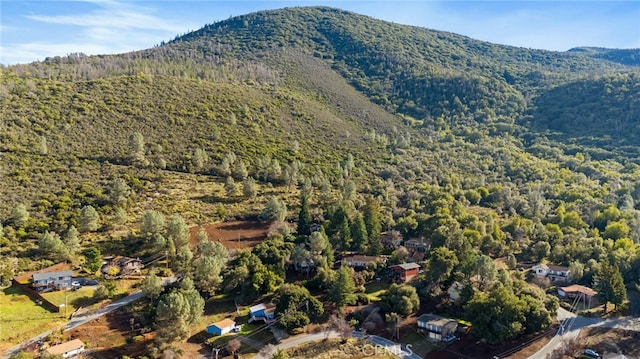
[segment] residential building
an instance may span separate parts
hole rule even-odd
[[[406,240],[403,244],[407,249],[418,250],[426,251],[430,246],[429,242],[423,239],[424,238],[417,239],[413,238],[413,239]]]
[[[84,342],[79,339],[75,339],[70,341],[57,345],[51,347],[45,350],[46,353],[50,355],[59,355],[65,358],[74,358],[79,357],[84,350],[85,346]]]
[[[392,231],[382,233],[381,236],[381,241],[384,247],[387,248],[394,249],[401,245],[403,240],[402,234],[399,231],[395,230],[390,230]]]
[[[451,302],[456,302],[460,299],[460,295],[464,287],[464,285],[457,281],[455,281],[447,290],[448,295]]]
[[[49,288],[56,290],[62,290],[71,288],[72,277],[73,273],[71,270],[65,270],[65,271],[34,273],[32,275],[32,281],[31,286],[35,289],[39,291]]]
[[[250,323],[257,320],[261,320],[265,322],[265,323],[270,321],[274,319],[274,314],[272,310],[267,309],[267,306],[261,303],[253,306],[249,308],[250,314],[250,319],[247,321]]]
[[[535,276],[539,278],[548,278],[551,283],[567,283],[569,280],[568,276],[570,271],[568,267],[550,264],[541,263],[532,267],[531,269]]]
[[[356,268],[366,268],[369,263],[377,263],[385,261],[383,258],[377,256],[357,255],[350,256],[342,258],[342,264],[345,265]]]
[[[450,335],[454,334],[457,329],[458,324],[456,320],[451,319],[432,314],[424,314],[417,318],[417,325],[420,331],[421,330],[430,338],[436,340],[444,340]]]
[[[421,266],[417,263],[404,263],[396,265],[390,267],[391,271],[391,276],[398,281],[402,282],[406,282],[410,280],[419,274]]]
[[[580,301],[584,304],[587,309],[591,309],[594,305],[596,306],[600,304],[597,297],[598,292],[588,287],[576,284],[564,287],[558,287],[557,292],[560,297],[573,299],[574,298],[579,297]]]
[[[228,318],[227,318],[218,322],[211,324],[206,327],[206,332],[213,335],[223,335],[232,331],[236,326],[236,322]]]
[[[122,256],[110,257],[105,258],[105,263],[102,267],[101,271],[103,275],[118,276],[138,274],[143,267],[142,261],[138,258],[131,258]]]

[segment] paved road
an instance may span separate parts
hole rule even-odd
[[[397,355],[401,358],[406,359],[422,359],[420,356],[414,353],[404,345],[399,344],[381,337],[370,335],[363,335],[361,332],[355,331],[352,337],[365,339],[374,344],[369,347],[363,347],[363,354],[373,355],[384,351],[388,353]],[[284,340],[275,347],[278,349],[288,349],[310,342],[323,340],[329,338],[337,338],[341,336],[341,334],[335,331],[330,331],[328,332],[324,332],[309,334],[295,336]],[[266,359],[268,358],[259,354],[254,357],[256,359]]]
[[[75,317],[65,325],[64,331],[70,330],[76,327],[98,318],[106,314],[142,298],[144,295],[140,290],[130,295],[119,300],[115,301],[100,309],[90,314]],[[2,356],[3,358],[7,358],[19,352],[21,348],[29,344],[42,340],[51,334],[54,330],[51,330],[40,334],[15,346]],[[176,281],[175,277],[163,278],[163,286],[166,286]]]
[[[544,359],[552,352],[557,349],[562,347],[563,341],[568,342],[575,339],[579,336],[581,329],[587,327],[594,327],[615,328],[636,331],[640,332],[640,318],[634,317],[624,317],[612,319],[590,318],[578,316],[562,308],[558,308],[558,319],[561,325],[556,335],[541,349],[528,358],[531,359]]]

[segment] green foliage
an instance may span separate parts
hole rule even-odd
[[[156,273],[151,273],[142,280],[140,287],[144,294],[152,299],[152,300],[156,298],[161,294],[163,290],[162,283],[162,279],[154,274]]]
[[[109,189],[109,196],[112,203],[116,205],[122,205],[126,204],[129,198],[131,192],[130,188],[124,179],[120,178],[115,178],[111,183]]]
[[[446,247],[439,247],[431,251],[425,270],[427,274],[427,280],[436,285],[437,285],[448,280],[452,273],[454,267],[458,265],[458,260],[456,254]]]
[[[259,216],[260,220],[268,222],[274,222],[279,221],[281,222],[285,220],[287,215],[287,207],[284,201],[279,199],[275,196],[271,196],[264,209]]]
[[[297,233],[300,235],[311,235],[311,215],[309,211],[309,205],[307,196],[303,194],[301,197],[301,203],[298,217],[297,228]]]
[[[605,313],[607,310],[608,301],[609,302],[613,303],[616,308],[620,305],[627,299],[626,288],[620,271],[618,267],[607,262],[600,263],[600,267],[594,278],[594,288],[598,293],[600,300],[605,303]]]
[[[98,247],[89,247],[84,251],[84,255],[85,259],[84,267],[86,271],[92,274],[98,271],[102,265],[102,255]]]
[[[336,273],[335,277],[329,287],[328,299],[335,303],[338,310],[342,310],[346,305],[354,304],[357,298],[355,294],[355,285],[353,277],[354,273],[353,269],[347,266],[342,266]]]
[[[379,304],[382,310],[383,310],[387,313],[397,313],[405,317],[416,312],[419,308],[420,304],[420,300],[415,287],[404,285],[399,285],[394,283],[389,288],[381,297]]]
[[[140,233],[143,238],[151,239],[164,234],[165,228],[165,222],[164,215],[158,211],[152,210],[147,210],[143,215],[140,227]]]
[[[98,222],[100,218],[96,210],[93,206],[88,205],[82,208],[80,215],[79,222],[78,220],[80,230],[82,233],[96,231],[99,226]]]

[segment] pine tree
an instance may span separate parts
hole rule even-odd
[[[309,207],[307,197],[303,195],[301,198],[301,205],[299,214],[298,218],[298,222],[297,231],[299,235],[311,235],[311,216],[309,211]]]
[[[65,236],[63,241],[69,252],[72,257],[76,255],[80,250],[81,248],[79,236],[79,233],[75,226],[71,226],[67,232]]]
[[[121,205],[126,204],[130,195],[130,188],[124,179],[120,178],[115,178],[111,183],[109,189],[109,196],[112,203],[116,205]]]
[[[364,208],[364,221],[366,225],[366,228],[370,242],[375,242],[380,240],[381,233],[382,229],[381,220],[381,213],[380,206],[377,200],[372,196],[368,196]],[[377,243],[373,245],[377,248]]]
[[[607,312],[607,308],[608,302],[613,303],[615,308],[623,303],[627,299],[626,290],[621,272],[618,267],[608,262],[600,263],[600,268],[595,277],[594,276],[595,288],[597,289],[599,298],[605,303],[604,311]]]
[[[353,249],[359,252],[364,252],[368,245],[368,237],[366,227],[366,225],[362,216],[358,214],[353,222],[351,226],[351,232],[353,239]]]
[[[81,209],[81,212],[79,220],[80,231],[84,233],[87,232],[96,231],[98,228],[99,215],[93,206],[87,205]]]
[[[354,274],[353,269],[347,266],[342,266],[336,273],[335,279],[331,284],[328,295],[329,299],[335,303],[338,310],[342,310],[346,306],[355,302],[357,298],[355,294],[355,285],[353,277]]]

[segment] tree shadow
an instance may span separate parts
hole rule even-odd
[[[202,196],[196,197],[193,199],[198,200],[199,200],[206,203],[217,204],[219,203],[224,204],[232,204],[241,202],[239,197],[223,197],[215,195],[204,195]]]

